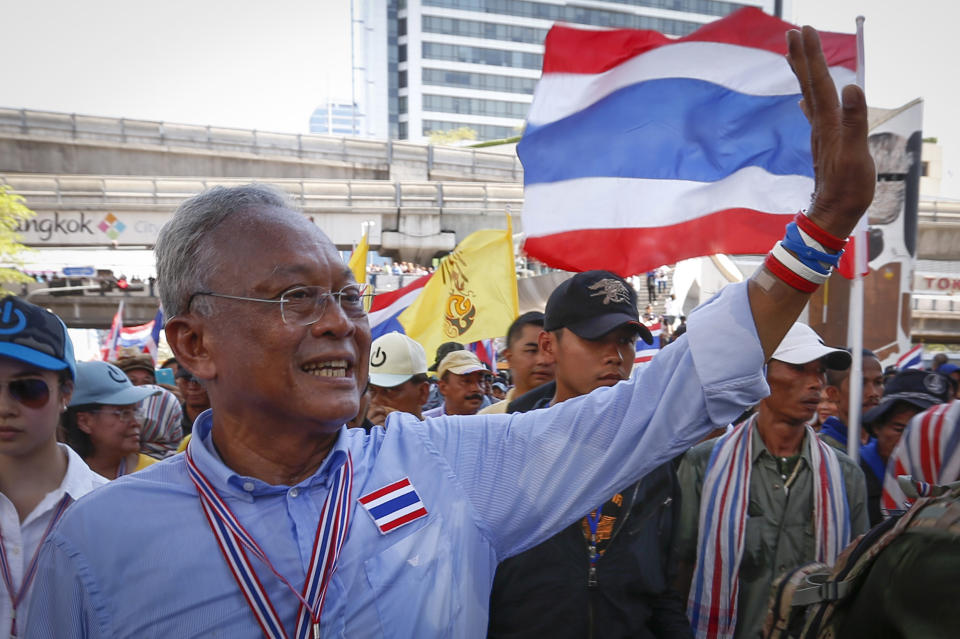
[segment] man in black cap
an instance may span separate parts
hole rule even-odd
[[[864,414],[865,427],[872,439],[860,449],[860,465],[866,478],[868,514],[871,527],[882,521],[881,500],[888,459],[892,454],[909,422],[917,414],[936,404],[946,403],[951,397],[951,385],[945,376],[939,373],[914,369],[908,369],[900,372],[885,385],[883,397],[879,404]]]
[[[541,544],[499,564],[491,595],[489,637],[583,637],[587,636],[692,637],[679,594],[672,589],[668,565],[670,538],[677,512],[679,486],[670,462],[613,496],[588,515]],[[607,271],[587,271],[570,278],[555,289],[547,302],[540,348],[546,360],[554,363],[556,374],[552,395],[539,397],[530,408],[540,408],[574,398],[628,378],[634,365],[636,339],[651,343],[653,337],[639,319],[636,292],[625,280]]]

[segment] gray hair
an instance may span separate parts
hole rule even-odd
[[[258,207],[266,207],[296,210],[283,192],[271,186],[263,184],[249,184],[235,187],[213,187],[183,202],[174,213],[173,218],[161,229],[155,248],[158,288],[165,316],[169,318],[186,313],[189,296],[208,287],[208,276],[214,271],[216,246],[210,241],[210,235],[228,216]],[[194,306],[200,315],[211,313],[210,306],[205,298],[198,298]]]

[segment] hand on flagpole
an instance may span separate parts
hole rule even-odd
[[[844,86],[840,100],[826,63],[817,32],[812,27],[806,26],[800,31],[792,30],[787,33],[788,60],[800,84],[803,97],[800,105],[811,126],[811,147],[815,177],[815,188],[812,206],[807,215],[823,229],[839,237],[848,237],[872,201],[876,182],[875,165],[869,151],[867,136],[868,128],[866,100],[862,89],[854,85]]]

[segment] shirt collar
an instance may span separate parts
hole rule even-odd
[[[213,444],[211,435],[213,420],[213,409],[208,409],[199,415],[195,422],[188,448],[196,465],[217,490],[222,491],[247,502],[253,502],[256,497],[284,493],[292,487],[281,485],[272,485],[256,478],[237,474],[222,461]],[[335,471],[346,462],[348,451],[348,440],[345,424],[340,430],[333,448],[315,473],[297,484],[297,487],[308,488],[318,483],[327,483]]]
[[[23,521],[21,527],[26,526],[48,511],[55,509],[65,494],[75,501],[109,481],[92,470],[74,450],[65,444],[59,443],[58,447],[63,451],[67,458],[67,467],[66,472],[59,486],[54,490],[46,494],[33,510]]]
[[[93,471],[73,449],[64,444],[57,444],[67,454],[67,470],[61,484],[60,489],[75,501],[100,486],[106,484],[109,480]]]
[[[752,435],[753,457],[755,463],[764,453],[772,459],[777,459],[767,448],[760,435],[758,430],[754,424]],[[811,466],[811,461],[809,449],[811,443],[809,435],[805,430],[804,439],[801,445],[801,458],[805,461],[808,466]]]

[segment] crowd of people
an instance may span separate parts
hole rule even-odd
[[[841,564],[860,534],[888,536],[960,477],[960,404],[949,361],[932,371],[897,371],[885,381],[877,359],[865,352],[863,397],[849,397],[850,350],[827,346],[812,329],[796,322],[816,279],[780,251],[747,282],[731,285],[685,318],[682,331],[641,370],[633,371],[638,342],[654,343],[632,285],[614,273],[593,269],[568,278],[551,293],[543,311],[523,314],[504,330],[509,377],[500,378],[457,342],[440,345],[429,367],[424,347],[400,332],[371,339],[363,295],[330,240],[272,187],[249,185],[211,188],[181,204],[156,244],[158,283],[166,316],[175,385],[160,384],[150,356],[129,352],[114,362],[75,362],[66,327],[54,314],[13,296],[0,301],[0,557],[3,569],[0,627],[16,637],[482,637],[755,637],[770,627],[768,600],[784,576],[810,563]],[[875,176],[866,141],[867,108],[861,91],[848,87],[839,103],[814,31],[789,34],[789,59],[803,90],[805,112],[812,123],[817,192],[809,212],[799,217],[818,261],[850,233],[872,199]],[[951,590],[875,611],[855,598],[837,636],[907,637],[922,622],[923,636],[951,636],[958,621]],[[937,566],[876,552],[876,572],[899,583],[902,603]],[[915,533],[886,546],[911,554],[934,546],[947,570],[956,560],[955,539]],[[862,402],[861,442],[845,442],[847,407]],[[873,578],[862,590],[891,597]],[[851,593],[813,588],[823,599]],[[843,451],[859,444],[859,465]]]

